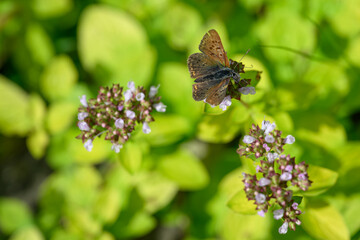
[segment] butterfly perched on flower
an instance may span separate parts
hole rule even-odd
[[[239,72],[237,72],[230,67],[232,62],[230,62],[224,49],[219,35],[216,30],[213,29],[204,35],[199,46],[200,53],[195,53],[189,56],[187,63],[191,78],[195,78],[195,84],[193,84],[193,96],[194,100],[199,101],[205,100],[208,103],[215,106],[220,104],[224,100],[231,78],[232,78],[238,83],[240,80]]]

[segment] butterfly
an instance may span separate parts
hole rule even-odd
[[[195,78],[195,84],[193,84],[193,96],[194,100],[199,101],[205,100],[208,103],[215,106],[220,104],[225,97],[229,83],[232,77],[237,83],[240,79],[239,73],[230,68],[229,60],[223,46],[219,35],[216,30],[213,29],[205,34],[200,43],[199,47],[200,53],[195,53],[189,56],[187,63],[191,78]]]

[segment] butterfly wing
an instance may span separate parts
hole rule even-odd
[[[227,55],[223,47],[220,37],[217,32],[217,31],[213,29],[204,35],[204,36],[199,46],[199,50],[202,52],[207,55],[215,61],[220,62],[223,66],[230,67],[229,61],[227,57]]]
[[[212,89],[216,87],[221,81],[204,81],[206,82],[202,82],[193,84],[193,99],[196,101],[200,101],[205,99],[212,91]]]
[[[218,105],[222,102],[226,95],[226,93],[230,79],[231,78],[227,78],[222,81],[210,90],[208,95],[206,99],[206,102],[212,105]]]
[[[190,74],[191,78],[197,78],[202,77],[206,75],[211,74],[219,70],[220,68],[219,64],[215,61],[203,53],[193,53],[195,54],[190,55],[187,61],[188,67]]]

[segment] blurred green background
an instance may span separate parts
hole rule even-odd
[[[247,0],[214,1],[200,0],[0,0],[0,239],[26,240],[131,239],[187,240],[244,239],[360,239],[360,234],[360,76],[360,0],[291,0],[287,1]],[[227,207],[228,201],[243,188],[240,176],[242,171],[253,171],[253,164],[237,155],[236,150],[242,137],[253,123],[260,123],[265,117],[275,122],[284,135],[291,134],[296,137],[296,143],[285,147],[285,152],[312,165],[309,175],[315,184],[301,203],[303,225],[283,236],[277,233],[282,222],[273,219],[271,214],[265,217],[241,214]],[[124,147],[119,155],[110,151],[110,145],[103,140],[95,139],[93,152],[86,152],[80,140],[74,138],[80,132],[76,127],[79,96],[95,97],[100,86],[119,83],[125,87],[129,80],[146,87],[159,84],[162,100],[168,107],[166,113],[155,115],[156,121],[150,124],[152,131],[149,135],[142,134],[141,129]],[[197,51],[201,38],[209,29],[217,29],[230,59],[239,60],[250,47],[250,53],[242,60],[249,69],[264,71],[255,96],[243,96],[248,108],[235,100],[226,112],[204,112],[204,104],[192,100],[192,83],[186,65],[187,56]]]

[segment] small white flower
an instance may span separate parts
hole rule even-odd
[[[157,87],[153,86],[150,87],[149,96],[150,98],[154,97],[157,93],[160,86],[160,83]]]
[[[242,94],[247,95],[249,94],[254,95],[256,92],[254,87],[243,87],[239,89],[239,90]]]
[[[124,93],[124,101],[126,102],[131,99],[132,95],[132,91],[130,90],[126,90]]]
[[[268,143],[272,143],[276,140],[275,139],[272,135],[269,135],[265,136],[265,141]]]
[[[274,219],[278,220],[282,218],[284,214],[284,209],[280,209],[273,211],[274,217]]]
[[[78,121],[78,126],[81,131],[90,131],[90,127],[88,125],[85,121],[80,121],[79,123]]]
[[[258,215],[262,217],[265,217],[265,212],[262,210],[261,210],[257,212]]]
[[[135,83],[133,81],[129,81],[127,86],[128,86],[129,89],[133,92],[135,92],[136,88],[135,90]]]
[[[115,124],[116,128],[122,129],[124,126],[124,120],[120,118],[119,118],[115,120]]]
[[[136,99],[137,101],[141,101],[145,98],[145,94],[141,92],[136,95]]]
[[[276,124],[274,123],[271,124],[270,121],[264,121],[266,120],[262,121],[262,125],[261,129],[265,131],[265,134],[268,134],[274,130],[276,126]]]
[[[90,139],[88,140],[84,143],[84,145],[85,149],[90,152],[92,151],[93,145],[92,140]]]
[[[293,135],[289,135],[285,138],[285,142],[284,140],[285,144],[293,144],[295,141],[295,137],[291,136]]]
[[[284,181],[288,181],[292,179],[292,174],[288,172],[284,172],[280,177],[280,180]]]
[[[161,102],[153,105],[157,112],[165,112],[166,111],[166,107],[168,106],[165,105]]]
[[[136,115],[135,112],[134,112],[130,110],[126,110],[125,113],[127,118],[132,119],[134,119]]]
[[[143,122],[143,128],[142,129],[145,134],[149,134],[151,131],[151,130],[147,122]]]
[[[266,178],[261,178],[259,181],[259,186],[263,187],[264,186],[269,185],[271,182],[272,181]]]
[[[88,104],[86,99],[86,95],[82,95],[81,99],[80,97],[80,102],[84,107],[88,107]]]
[[[275,161],[273,160],[275,160],[280,156],[276,153],[268,153],[267,155],[268,161],[271,163]]]
[[[296,210],[298,207],[298,203],[294,202],[292,205],[292,208]]]
[[[247,135],[245,135],[243,141],[244,143],[249,144],[253,143],[256,139],[254,137]]]
[[[87,117],[88,117],[89,113],[85,112],[81,112],[79,113],[78,114],[78,120],[82,121],[83,120]]]
[[[264,194],[260,193],[259,193],[255,195],[255,199],[257,203],[261,204],[265,202],[266,198],[266,196]]]
[[[114,143],[111,148],[111,150],[115,151],[115,153],[119,153],[120,151],[121,148],[122,150],[123,146],[123,145],[116,143]]]
[[[288,230],[288,222],[284,222],[283,224],[279,229],[279,233],[282,234],[286,234]]]
[[[224,111],[232,104],[231,100],[231,96],[229,95],[225,97],[219,105],[220,108]]]

